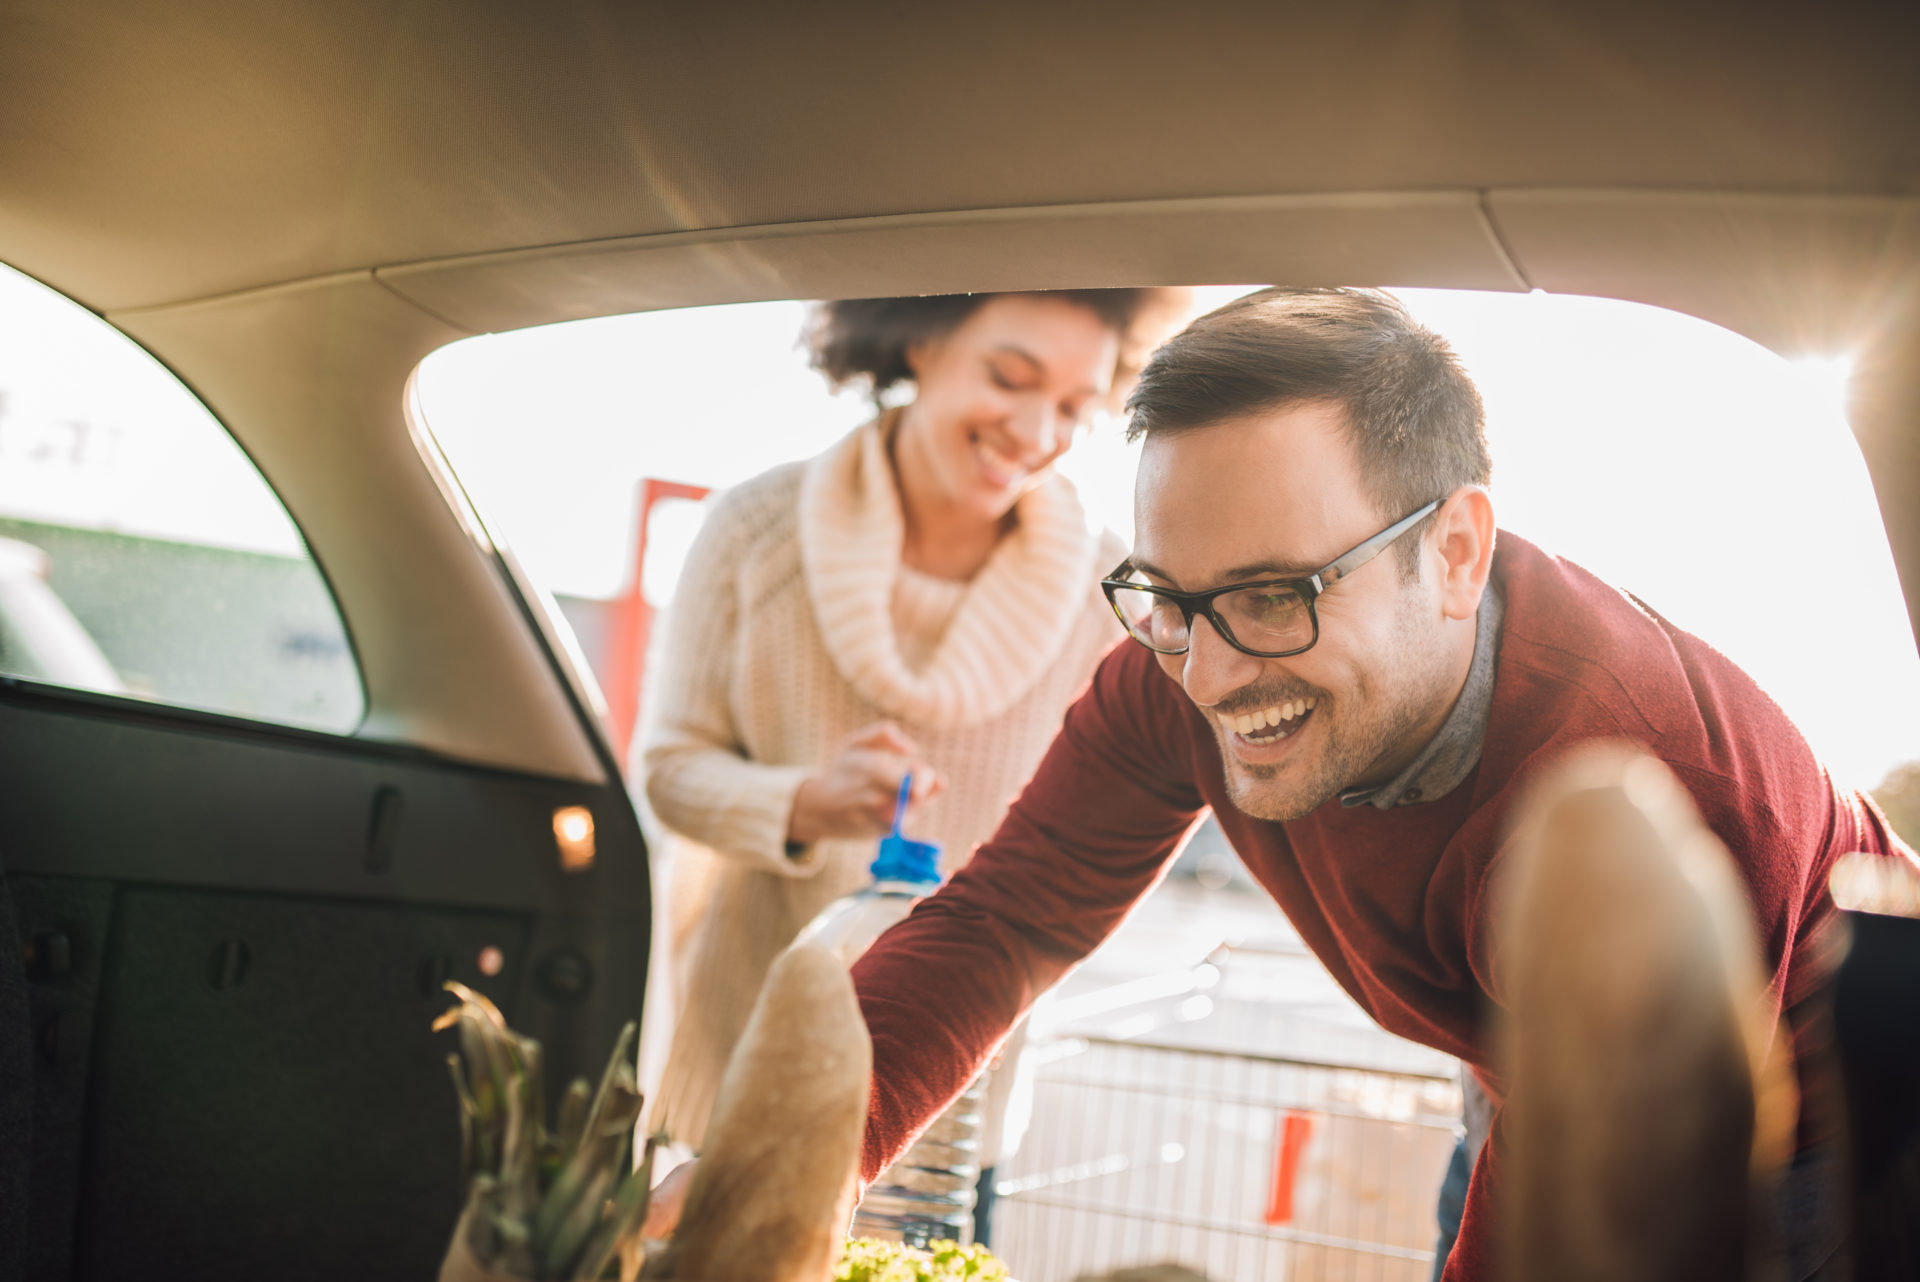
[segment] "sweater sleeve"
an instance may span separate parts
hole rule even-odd
[[[947,885],[881,938],[854,968],[854,977],[874,1048],[873,1086],[861,1178],[873,1180],[976,1075],[1030,1004],[1110,934],[1155,881],[1205,806],[1196,786],[1184,695],[1159,671],[1148,651],[1128,644],[1109,654],[1076,704],[1030,782],[991,838]]]
[[[717,501],[685,560],[680,583],[697,591],[680,590],[665,616],[649,666],[646,727],[642,737],[644,790],[649,805],[664,825],[728,858],[777,875],[805,878],[818,870],[808,851],[797,858],[786,854],[786,834],[796,791],[812,771],[803,765],[774,765],[749,759],[731,715],[732,657],[738,623],[738,569],[751,547],[782,514],[774,498],[787,497],[787,488],[750,482]]]

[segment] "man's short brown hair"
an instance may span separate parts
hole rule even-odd
[[[1129,440],[1211,424],[1306,402],[1334,402],[1344,413],[1364,485],[1385,521],[1396,520],[1465,484],[1487,484],[1492,473],[1480,395],[1444,339],[1417,323],[1398,300],[1376,290],[1271,288],[1242,297],[1196,320],[1158,349],[1145,367],[1127,403]],[[1411,566],[1418,556],[1418,539],[1402,540],[1403,566]]]

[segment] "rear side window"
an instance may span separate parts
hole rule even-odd
[[[321,730],[349,732],[361,721],[364,699],[348,638],[327,586],[287,513],[251,462],[203,405],[170,373],[111,326],[51,290],[0,265],[0,675]]]

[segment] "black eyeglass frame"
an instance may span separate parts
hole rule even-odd
[[[1157,654],[1180,655],[1190,648],[1194,615],[1205,617],[1220,638],[1240,652],[1259,658],[1284,658],[1303,653],[1317,644],[1319,633],[1315,598],[1369,562],[1446,502],[1444,497],[1431,502],[1366,539],[1310,575],[1250,581],[1199,592],[1183,592],[1122,578],[1134,569],[1129,558],[1100,581],[1103,591],[1130,638]],[[1213,601],[1232,592],[1289,587],[1305,604],[1312,627],[1312,637],[1302,646],[1280,651],[1258,651],[1236,640],[1229,625],[1215,611]],[[1181,609],[1190,643],[1177,649],[1162,649],[1140,639],[1118,603],[1116,593],[1122,590],[1146,592],[1169,601]]]

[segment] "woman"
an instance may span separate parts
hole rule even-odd
[[[667,828],[711,852],[710,877],[677,875],[676,906],[694,897],[704,909],[679,952],[685,995],[653,1118],[676,1139],[699,1148],[718,1078],[772,959],[822,906],[861,885],[905,772],[914,772],[911,833],[942,845],[949,873],[988,835],[1033,769],[1098,658],[1121,633],[1095,582],[1125,549],[1090,529],[1071,484],[1051,470],[1090,415],[1117,395],[1142,355],[1148,323],[1175,320],[1176,291],[1106,290],[850,301],[823,305],[809,335],[815,364],[836,384],[866,379],[876,396],[910,381],[913,399],[886,411],[817,458],[768,471],[717,499],[685,566],[654,663],[643,744],[646,798]]]

